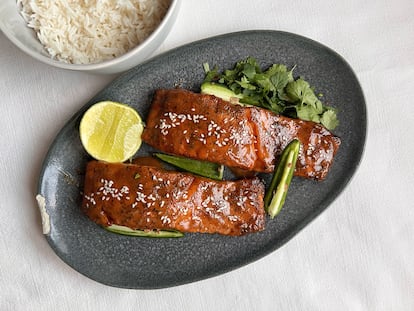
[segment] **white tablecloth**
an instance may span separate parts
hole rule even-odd
[[[369,121],[366,148],[362,162],[350,184],[328,209],[282,248],[254,263],[223,275],[183,286],[157,290],[128,290],[109,287],[88,279],[71,268],[56,256],[43,236],[35,196],[40,167],[50,144],[63,124],[94,95],[116,77],[74,72],[53,68],[34,60],[20,51],[0,32],[0,132],[1,136],[0,181],[0,310],[284,310],[414,310],[414,171],[413,167],[414,107],[413,99],[414,63],[414,1],[408,0],[284,1],[194,1],[184,0],[178,20],[166,41],[155,54],[198,39],[229,32],[252,29],[269,29],[289,31],[314,39],[334,49],[348,61],[358,76],[366,97]]]

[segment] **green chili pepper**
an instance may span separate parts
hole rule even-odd
[[[196,160],[184,157],[170,155],[158,153],[155,153],[155,156],[164,161],[177,167],[189,172],[202,176],[217,180],[222,180],[223,176],[224,166],[215,163],[203,161]]]
[[[242,98],[242,94],[237,94],[225,86],[221,84],[217,84],[212,82],[204,82],[201,86],[201,92],[202,94],[206,94],[213,95],[222,99],[230,102],[232,98],[236,98],[238,99]]]
[[[131,236],[145,237],[152,238],[177,238],[182,237],[185,235],[184,234],[178,231],[174,230],[151,230],[147,231],[143,230],[135,230],[125,226],[122,226],[114,224],[103,228],[109,231],[114,233]]]
[[[265,194],[264,203],[267,212],[272,219],[279,213],[283,206],[287,193],[296,165],[297,158],[299,153],[300,145],[299,140],[295,139],[289,143],[283,151],[278,165],[273,175],[269,188]]]

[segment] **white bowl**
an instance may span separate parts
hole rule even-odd
[[[160,46],[167,36],[171,29],[176,19],[181,2],[181,0],[171,0],[171,4],[164,18],[152,34],[140,44],[126,53],[116,58],[98,63],[90,64],[71,64],[56,60],[51,58],[36,37],[34,31],[29,28],[21,15],[15,0],[0,0],[0,28],[7,37],[18,47],[23,51],[38,60],[42,62],[56,67],[73,70],[97,73],[111,74],[125,71],[135,66],[143,61]]]

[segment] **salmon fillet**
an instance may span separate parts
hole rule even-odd
[[[92,161],[87,164],[82,204],[82,209],[88,217],[99,225],[106,226],[113,224],[126,226],[133,229],[150,230],[156,229],[163,230],[174,229],[183,232],[215,233],[236,236],[263,230],[265,223],[265,213],[263,205],[264,185],[258,178],[245,179],[236,181],[218,181],[196,176],[191,174],[165,170],[157,167],[132,164],[112,163]]]
[[[245,107],[233,104],[211,95],[195,93],[181,89],[162,89],[155,92],[142,137],[143,141],[155,148],[164,152],[217,163],[243,170],[269,173],[273,171],[279,156],[290,141],[297,138],[302,144],[297,163],[295,175],[310,178],[322,180],[327,174],[340,144],[340,140],[321,125],[313,122],[290,118],[275,114],[268,110],[256,107]]]

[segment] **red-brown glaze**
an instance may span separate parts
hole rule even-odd
[[[293,119],[275,114],[268,110],[255,107],[244,107],[232,104],[214,96],[195,93],[181,89],[170,90],[156,90],[142,138],[144,142],[165,152],[218,163],[244,170],[260,172],[272,172],[280,154],[289,142],[296,138],[300,140],[302,144],[296,168],[295,175],[320,180],[325,179],[341,141],[321,125],[313,122]]]
[[[131,163],[134,164],[144,166],[151,166],[159,168],[163,168],[163,165],[161,161],[154,157],[146,156],[148,157],[139,157],[132,159]]]
[[[96,161],[91,161],[87,165],[82,205],[82,209],[91,220],[103,226],[114,224],[126,226],[135,229],[148,230],[159,229],[174,229],[184,232],[214,233],[237,236],[263,230],[265,223],[265,213],[263,205],[264,185],[258,178],[246,179],[235,181],[216,181],[186,173],[168,171],[155,167],[131,164],[111,163]]]

